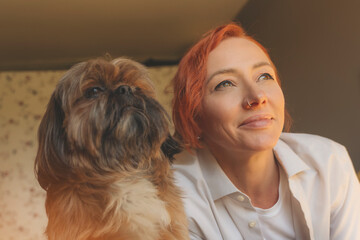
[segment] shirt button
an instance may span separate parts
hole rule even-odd
[[[240,195],[236,197],[238,198],[237,199],[242,202],[245,200],[244,196]]]
[[[256,222],[254,221],[250,221],[252,222],[248,222],[250,223],[248,224],[250,228],[254,228],[256,226]]]

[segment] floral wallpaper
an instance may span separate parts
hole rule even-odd
[[[27,71],[25,72],[0,72],[0,210],[0,240],[39,240],[46,239],[43,233],[46,227],[47,219],[44,206],[45,196],[45,192],[38,184],[35,178],[33,167],[37,149],[37,129],[51,94],[53,91],[57,82],[66,71]],[[169,112],[172,95],[167,88],[177,68],[175,65],[168,67],[158,67],[150,68],[149,70],[157,89],[158,99]]]

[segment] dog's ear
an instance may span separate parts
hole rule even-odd
[[[165,156],[172,162],[174,159],[174,155],[182,151],[182,148],[178,141],[169,134],[168,136],[161,146],[161,149]]]
[[[47,109],[43,117],[38,130],[38,148],[37,155],[35,159],[35,174],[42,188],[47,189],[51,183],[57,182],[64,177],[60,175],[65,172],[66,165],[64,161],[64,157],[65,153],[64,150],[66,138],[65,131],[63,127],[64,115],[60,99],[56,92],[54,92],[51,97],[47,107]]]

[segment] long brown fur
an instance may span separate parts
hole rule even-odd
[[[103,240],[107,239],[176,240],[188,239],[187,224],[179,190],[174,184],[172,171],[170,167],[169,157],[178,150],[169,134],[168,126],[169,122],[166,112],[155,99],[154,88],[149,79],[146,69],[139,63],[120,57],[110,62],[99,59],[81,63],[71,68],[59,82],[52,95],[38,132],[39,146],[35,162],[35,171],[40,185],[47,191],[46,206],[48,221],[46,233],[50,240]]]

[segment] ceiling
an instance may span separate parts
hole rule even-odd
[[[75,63],[89,58],[103,56],[108,52],[112,57],[127,56],[139,61],[156,64],[176,62],[192,44],[204,33],[217,25],[231,21],[240,11],[248,0],[108,0],[98,1],[92,0],[7,0],[0,2],[0,70],[64,69]]]

